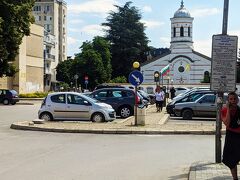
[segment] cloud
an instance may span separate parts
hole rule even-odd
[[[149,27],[147,28],[152,28],[161,26],[165,24],[164,22],[155,21],[151,20],[141,20],[141,22],[145,24],[145,26]]]
[[[195,50],[201,53],[210,57],[211,57],[212,43],[212,39],[210,38],[211,39],[207,39],[195,40],[194,43],[194,50]]]
[[[72,37],[68,36],[67,39],[68,45],[73,45],[79,43],[80,41]]]
[[[143,12],[152,12],[152,8],[149,6],[144,6],[143,8]]]
[[[194,17],[204,17],[218,14],[222,12],[220,9],[214,8],[207,8],[203,9],[196,9],[191,11],[191,16]]]
[[[76,19],[69,20],[69,23],[72,24],[80,24],[84,22],[83,20],[77,19]]]
[[[110,11],[115,9],[114,5],[118,3],[117,2],[116,0],[92,0],[79,4],[72,4],[68,5],[68,12],[71,13],[75,14],[86,13],[106,14],[107,13]]]
[[[82,31],[76,28],[68,28],[68,31],[71,32],[80,32]]]
[[[82,29],[81,27],[81,31],[89,35],[96,36],[103,36],[104,34],[103,27],[101,25],[93,24],[92,25],[88,25],[83,27]]]
[[[169,44],[171,40],[169,39],[171,38],[165,37],[160,37],[160,41],[162,46],[165,47],[169,47]]]

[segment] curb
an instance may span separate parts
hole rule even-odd
[[[215,131],[194,130],[186,130],[188,131],[180,130],[157,130],[153,128],[144,129],[132,129],[128,128],[124,129],[120,128],[102,129],[95,128],[87,129],[74,129],[58,128],[54,128],[40,127],[36,125],[38,124],[24,125],[18,123],[14,123],[9,127],[12,129],[20,130],[39,131],[49,132],[68,133],[83,133],[102,134],[136,134],[155,135],[159,134],[164,135],[170,135],[174,134],[181,135],[190,135],[188,134],[197,135],[214,135],[215,133]]]

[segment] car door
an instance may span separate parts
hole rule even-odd
[[[68,117],[68,118],[79,119],[90,119],[90,116],[91,104],[82,97],[78,95],[72,94],[67,94],[67,106],[66,113]]]
[[[108,100],[110,104],[111,102],[112,107],[117,111],[118,108],[123,104],[125,104],[125,99],[126,95],[124,94],[126,94],[124,90],[116,90],[112,89],[114,90],[109,90],[108,93]]]
[[[49,98],[51,99],[51,103],[47,104],[48,108],[51,109],[52,112],[53,110],[54,118],[67,118],[66,109],[67,104],[66,103],[66,94],[64,93],[59,94],[53,95]]]
[[[207,94],[209,95],[205,95],[198,99],[195,106],[195,114],[199,116],[204,116],[209,117],[216,116],[216,106],[215,99],[216,101],[216,96],[212,94]]]

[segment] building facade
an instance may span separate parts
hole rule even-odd
[[[170,18],[171,22],[171,33],[170,52],[168,52],[145,62],[141,67],[141,72],[143,72],[144,78],[144,83],[154,83],[154,72],[158,71],[159,72],[165,67],[169,65],[170,71],[167,76],[163,76],[162,82],[166,84],[168,83],[177,84],[197,84],[201,83],[204,79],[204,77],[209,76],[211,68],[211,58],[204,55],[194,50],[193,43],[193,18],[185,7],[182,0],[180,8],[174,13],[173,18]]]
[[[54,89],[54,87],[56,84],[56,68],[59,62],[61,62],[67,59],[67,16],[66,18],[67,12],[67,3],[62,0],[36,0],[33,9],[33,14],[35,18],[35,23],[44,26],[45,33],[43,34],[46,36],[44,40],[45,44],[44,43],[45,67],[45,89],[46,91]]]
[[[30,28],[30,36],[24,36],[22,40],[22,43],[19,48],[19,53],[13,63],[15,64],[18,71],[13,77],[8,77],[0,78],[0,89],[13,89],[17,91],[19,92],[17,93],[30,93],[38,91],[39,92],[43,92],[44,88],[43,81],[44,70],[43,47],[43,39],[44,35],[43,32],[43,27],[39,25],[33,24],[32,24]]]

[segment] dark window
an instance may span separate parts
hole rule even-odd
[[[183,37],[184,35],[184,28],[182,26],[180,29],[180,36]]]
[[[173,37],[176,37],[176,27],[174,27],[173,30]]]
[[[102,91],[98,93],[94,96],[97,97],[107,97],[107,91]]]
[[[57,103],[65,103],[66,102],[65,99],[65,94],[58,94],[60,95],[55,95],[51,96],[51,101]]]
[[[215,102],[215,96],[213,95],[208,95],[206,96],[201,99],[202,104],[203,103],[214,104]]]
[[[191,35],[190,29],[191,30],[189,26],[188,28],[188,37],[192,36]]]
[[[76,95],[68,94],[67,96],[67,100],[68,104],[73,104],[84,105],[84,99],[81,97]]]
[[[181,73],[185,71],[185,68],[182,66],[181,65],[178,69],[179,72]]]

